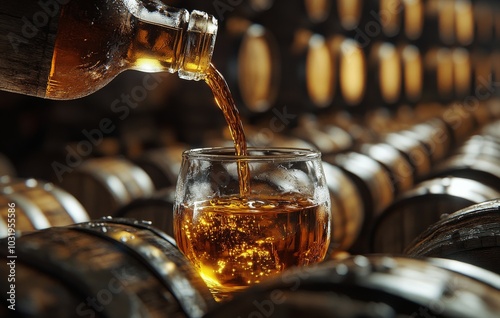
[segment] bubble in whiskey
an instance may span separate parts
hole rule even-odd
[[[326,205],[318,204],[310,200],[292,197],[262,198],[258,200],[235,198],[220,198],[188,205],[180,205],[174,225],[183,231],[176,231],[176,240],[179,247],[200,273],[207,284],[216,293],[230,293],[259,282],[292,266],[303,266],[321,261],[326,254],[330,236],[329,215]]]

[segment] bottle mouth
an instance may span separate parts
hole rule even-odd
[[[181,38],[179,47],[175,47],[175,53],[174,60],[168,67],[167,71],[173,73],[177,72],[180,78],[188,80],[201,80],[206,77],[206,73],[211,63],[218,27],[218,22],[215,17],[202,11],[194,10],[191,13],[185,9],[179,9],[166,5],[160,0],[151,0],[145,5],[146,1],[134,0],[123,0],[125,5],[130,13],[138,19],[145,22],[167,28],[172,28],[179,31]],[[157,69],[151,69],[148,71],[154,71]],[[163,69],[158,66],[158,70]]]
[[[206,73],[211,63],[218,29],[218,21],[213,16],[201,11],[193,10],[190,15],[183,46],[183,59],[178,71],[178,74],[180,78],[188,80],[202,80],[206,77]]]

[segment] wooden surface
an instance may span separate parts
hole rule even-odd
[[[57,28],[57,20],[62,6],[56,1],[52,2],[57,5],[42,7],[38,1],[24,0],[16,1],[1,1],[0,7],[0,89],[35,96],[44,97],[52,59]]]

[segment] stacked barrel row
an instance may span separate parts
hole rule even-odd
[[[0,237],[8,236],[8,220],[9,202],[16,204],[16,233],[29,232],[55,226],[64,226],[106,216],[121,216],[154,221],[156,227],[160,228],[168,234],[172,235],[172,213],[174,189],[181,158],[181,154],[186,146],[179,146],[152,150],[134,159],[122,157],[95,157],[82,162],[73,172],[58,180],[54,178],[51,182],[40,179],[16,177],[13,171],[0,176],[0,200],[5,203],[0,209]]]
[[[334,163],[357,181],[360,193],[369,193],[362,201],[364,205],[365,222],[361,228],[357,243],[350,247],[354,252],[400,253],[422,232],[445,215],[474,204],[500,198],[498,163],[498,153],[491,155],[498,150],[498,141],[489,136],[473,134],[467,142],[456,150],[452,148],[446,150],[450,155],[439,158],[440,148],[446,139],[437,139],[447,130],[436,130],[433,135],[425,135],[421,129],[428,122],[417,125],[410,130],[412,134],[407,134],[408,130],[387,134],[383,143],[362,145],[359,152],[355,152],[327,157],[326,161]],[[500,122],[497,120],[485,126],[490,129],[499,129]],[[397,137],[400,143],[391,143],[390,139]],[[496,269],[497,264],[493,260],[490,268]],[[413,134],[413,143],[405,139]],[[477,151],[477,147],[484,148],[484,153]],[[416,131],[420,131],[420,135],[414,135]]]
[[[272,113],[273,108],[286,106],[298,114],[331,110],[347,109],[351,112],[362,112],[381,107],[397,108],[402,105],[414,105],[419,103],[436,102],[448,103],[472,97],[483,99],[498,94],[492,86],[494,79],[499,77],[500,65],[497,58],[500,35],[500,24],[495,17],[500,16],[498,5],[491,1],[418,0],[358,1],[317,1],[295,0],[284,3],[266,0],[267,6],[240,5],[230,12],[224,12],[222,25],[224,34],[218,44],[221,48],[214,56],[215,62],[225,75],[247,117],[255,117],[263,113]]]
[[[430,117],[426,110],[416,113],[411,121],[403,119],[406,115],[390,118],[380,114],[367,117],[364,122],[335,117],[321,120],[307,116],[301,125],[288,133],[275,134],[274,139],[269,145],[283,146],[285,140],[292,146],[315,148],[323,151],[324,168],[333,201],[333,234],[332,251],[346,251],[358,253],[375,252],[400,252],[419,233],[438,219],[441,213],[448,213],[474,203],[499,197],[497,138],[494,132],[498,129],[499,103],[493,100],[472,111],[461,108],[442,108],[440,116]],[[175,183],[185,145],[149,151],[136,158],[106,157],[88,159],[54,185],[35,180],[22,181],[15,178],[3,178],[3,197],[8,201],[30,190],[35,193],[23,201],[17,201],[19,206],[38,206],[36,212],[26,212],[27,217],[39,214],[41,219],[49,218],[54,208],[40,194],[56,195],[56,189],[72,199],[72,204],[63,209],[65,217],[71,213],[85,216],[64,219],[66,223],[57,221],[32,221],[24,230],[40,229],[52,225],[63,225],[86,220],[106,216],[135,217],[153,221],[153,225],[172,235],[172,208]],[[440,186],[443,192],[435,195],[447,196],[448,188],[455,189],[457,185],[470,190],[450,197],[461,197],[456,204],[445,199],[446,205],[422,189]],[[419,212],[409,216],[405,227],[396,226],[408,205],[416,211],[423,210],[423,203],[433,216],[425,219]],[[345,136],[347,147],[326,149],[325,144],[336,141],[338,136]],[[385,120],[399,124],[381,129],[377,123]],[[456,114],[462,116],[459,123],[453,119]],[[394,213],[398,221],[391,221]],[[450,182],[456,186],[444,185]],[[31,205],[21,203],[27,200]],[[385,241],[391,242],[391,248]]]

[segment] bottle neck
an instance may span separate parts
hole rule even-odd
[[[180,78],[190,80],[200,80],[205,78],[205,74],[211,62],[218,27],[217,21],[214,17],[203,12],[194,10],[190,14],[187,10],[173,8],[155,0],[148,2],[146,6],[144,1],[132,0],[122,0],[132,15],[132,19],[136,24],[136,31],[128,52],[128,59],[134,69],[146,72],[158,72],[167,71],[173,73],[177,72]]]

